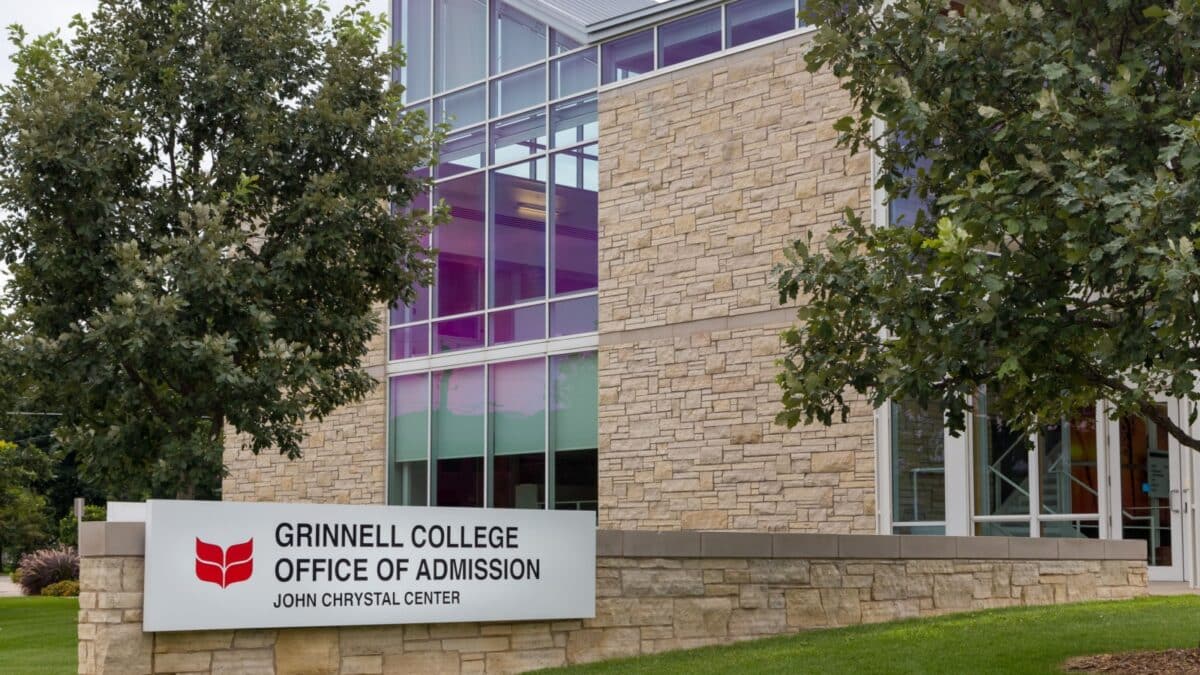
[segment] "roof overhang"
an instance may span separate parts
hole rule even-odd
[[[592,44],[711,6],[719,5],[723,0],[505,0],[510,4],[533,17],[546,23],[560,32],[583,44]]]

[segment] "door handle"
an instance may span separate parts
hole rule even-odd
[[[1170,511],[1173,513],[1181,513],[1180,508],[1176,506],[1175,498],[1180,495],[1181,490],[1177,489],[1172,489],[1169,493],[1169,497],[1168,499]]]

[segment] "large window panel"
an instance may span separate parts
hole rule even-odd
[[[545,58],[547,50],[547,28],[545,24],[512,7],[507,2],[494,2],[495,10],[492,39],[493,62],[492,73],[498,73],[508,71]]]
[[[406,55],[406,63],[400,74],[400,81],[405,86],[404,101],[415,101],[428,97],[431,93],[431,69],[432,49],[431,44],[432,24],[432,0],[394,0],[393,40],[402,44]]]
[[[973,433],[975,469],[975,515],[980,516],[1028,516],[1030,512],[1030,438],[1010,427],[1001,415],[990,409],[988,395],[982,392],[976,400],[973,423]]]
[[[485,440],[484,367],[476,366],[432,373],[433,433],[432,454],[436,464],[436,506],[483,506],[484,458]]]
[[[1097,428],[1095,408],[1080,411],[1069,419],[1043,429],[1039,436],[1040,464],[1041,510],[1043,514],[1100,514],[1099,489],[1100,485],[1097,449]]]
[[[729,47],[734,47],[752,42],[777,34],[789,31],[796,27],[796,12],[792,0],[740,0],[726,5],[727,25],[727,43]]]
[[[491,312],[489,316],[490,324],[489,340],[491,345],[499,345],[517,342],[545,339],[546,335],[545,324],[545,306],[539,303],[511,309]]]
[[[708,11],[664,24],[658,28],[659,68],[666,67],[687,61],[720,51],[722,44],[721,10],[717,8]]]
[[[448,123],[452,129],[464,128],[483,121],[486,117],[486,89],[484,85],[478,85],[437,99],[434,106],[435,114],[434,123]]]
[[[392,377],[389,383],[389,503],[403,505],[426,505],[426,473],[428,445],[428,374]]]
[[[891,407],[892,500],[892,518],[894,522],[914,523],[945,520],[945,478],[943,416],[939,406],[934,406],[924,409],[912,402],[892,402]]]
[[[551,110],[551,136],[554,147],[564,147],[596,139],[598,135],[597,95],[592,95],[555,104]]]
[[[486,51],[488,18],[487,4],[485,0],[435,0],[434,61],[434,76],[435,94],[483,79],[486,73],[487,57]]]
[[[598,298],[595,294],[581,297],[552,303],[550,307],[550,337],[558,337],[598,331]]]
[[[546,203],[545,170],[538,167],[545,163],[529,162],[491,173],[493,190],[492,271],[492,306],[500,307],[528,300],[545,297]]]
[[[435,348],[436,353],[442,353],[468,349],[480,348],[484,346],[484,314],[475,314],[468,316],[458,317],[436,322],[433,327]]]
[[[652,28],[603,44],[601,48],[602,83],[607,84],[650,72],[654,69],[654,36]]]
[[[597,52],[595,48],[558,59],[551,64],[551,98],[555,99],[568,96],[587,90],[594,89],[597,85],[598,71]]]
[[[444,200],[450,209],[450,221],[439,226],[434,234],[434,244],[438,251],[435,290],[437,316],[450,316],[483,309],[484,304],[485,242],[485,175],[478,173],[454,179],[440,184],[435,191],[437,198]]]
[[[422,323],[408,326],[391,328],[389,334],[389,359],[396,360],[429,355],[429,349],[428,324]]]
[[[546,116],[544,111],[538,110],[493,122],[491,128],[491,136],[493,148],[493,162],[499,164],[521,160],[546,149],[547,145],[546,126]]]
[[[552,248],[553,270],[553,295],[559,295],[596,289],[598,284],[598,162],[597,147],[593,145],[556,154],[554,158],[554,208]]]
[[[504,115],[545,102],[546,90],[546,66],[539,65],[535,67],[492,81],[492,116]]]
[[[492,437],[493,473],[493,505],[504,508],[545,508],[545,359],[538,358],[512,362],[498,363],[490,366],[489,391],[490,432]]]
[[[436,172],[438,178],[444,178],[481,168],[486,164],[486,130],[483,126],[448,136],[441,146],[438,166]]]
[[[551,422],[553,446],[555,450],[575,450],[596,448],[598,444],[598,382],[597,359],[595,351],[551,357],[550,363],[551,407]]]

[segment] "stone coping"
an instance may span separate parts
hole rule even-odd
[[[1008,560],[1146,560],[1147,553],[1144,541],[1000,537],[968,537],[901,535],[854,535],[697,531],[635,531],[597,530],[596,557],[657,558],[797,558],[820,559],[985,559]],[[79,553],[83,557],[144,556],[144,522],[82,522],[79,531]]]

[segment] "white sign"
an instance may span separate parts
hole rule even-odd
[[[144,630],[153,631],[587,618],[595,615],[595,516],[592,512],[152,500],[147,503]]]

